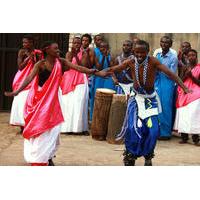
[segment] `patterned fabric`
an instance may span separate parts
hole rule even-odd
[[[159,124],[157,114],[158,116],[158,102],[157,102],[155,93],[152,94],[154,95],[146,95],[136,94],[136,96],[131,96],[128,102],[127,110],[122,129],[119,135],[117,136],[116,140],[119,140],[125,137],[125,143],[126,151],[130,152],[132,154],[137,157],[144,156],[146,156],[153,153],[159,133]],[[141,107],[145,110],[146,116],[142,115],[141,114]],[[142,102],[137,100],[137,96],[138,97],[143,99],[143,104]]]

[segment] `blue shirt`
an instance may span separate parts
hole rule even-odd
[[[160,62],[162,64],[168,67],[172,72],[176,73],[178,64],[178,59],[176,55],[169,50],[167,54],[163,55],[162,56],[162,52],[157,53],[156,57]]]

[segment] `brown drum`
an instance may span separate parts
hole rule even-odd
[[[124,142],[122,141],[115,141],[115,138],[116,134],[120,133],[123,123],[126,111],[127,105],[127,103],[126,96],[121,94],[114,94],[113,96],[111,105],[110,110],[109,118],[107,135],[106,139],[108,143],[115,144],[121,144]]]
[[[96,92],[94,106],[93,116],[92,120],[91,131],[92,138],[98,140],[104,140],[106,139],[108,123],[110,108],[112,100],[112,96],[116,93],[114,90],[104,88],[100,88],[96,90]]]

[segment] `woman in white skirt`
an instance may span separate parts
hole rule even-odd
[[[43,58],[43,56],[42,51],[35,49],[34,48],[34,40],[33,36],[29,35],[25,35],[22,40],[23,48],[19,50],[17,64],[18,62],[18,71],[15,76],[13,82],[12,87],[14,91],[18,89],[21,85],[25,79],[30,73],[35,63]],[[10,124],[12,125],[21,126],[21,130],[22,132],[25,121],[24,123],[24,108],[28,94],[30,87],[31,89],[32,82],[31,82],[16,96],[14,97],[11,110],[10,120]]]
[[[59,89],[60,83],[62,76],[62,72],[69,70],[71,68],[79,71],[84,73],[101,75],[102,76],[107,76],[106,72],[96,72],[95,70],[86,68],[78,65],[74,65],[66,60],[59,57],[59,53],[58,44],[54,42],[48,42],[44,45],[43,50],[46,55],[46,58],[40,61],[35,64],[33,69],[24,81],[20,87],[20,88],[12,92],[5,92],[5,96],[17,96],[32,80],[33,82],[27,100],[25,107],[25,124],[23,134],[24,140],[24,154],[25,160],[33,166],[45,166],[50,164],[53,165],[52,158],[53,158],[58,147],[59,141],[60,125],[64,120],[61,109],[60,105],[59,96]]]
[[[89,97],[88,78],[85,74],[72,69],[64,73],[61,84],[62,96],[62,110],[64,118],[64,121],[61,126],[61,133],[68,133],[81,134],[88,135],[88,103]],[[93,50],[89,49],[89,45],[92,39],[89,34],[85,34],[81,37],[74,37],[72,43],[72,50],[66,54],[66,59],[74,64],[85,66],[91,69],[94,58]],[[86,46],[88,48],[83,48]]]
[[[179,142],[182,144],[187,143],[188,139],[189,139],[189,135],[192,135],[192,139],[195,145],[199,146],[200,123],[200,64],[196,64],[198,63],[197,55],[197,51],[192,49],[187,53],[189,63],[188,67],[182,70],[181,76],[185,85],[190,89],[192,90],[192,93],[185,94],[182,89],[178,86],[177,93],[177,100],[176,105],[177,109],[175,122],[174,126],[174,130],[177,130],[181,135],[182,140]]]

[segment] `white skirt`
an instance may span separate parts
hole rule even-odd
[[[180,133],[196,134],[200,134],[200,99],[198,99],[194,101],[183,107],[178,108],[176,112],[176,116],[174,126],[174,130],[176,130]]]
[[[88,100],[89,94],[88,83],[85,73],[84,76],[85,83],[76,86],[75,90],[65,95],[62,95],[62,101],[61,105],[62,111],[64,118],[65,121],[61,124],[61,132],[72,132],[76,133],[81,132],[88,131]]]
[[[14,97],[12,104],[10,119],[10,124],[15,125],[24,126],[25,122],[24,121],[24,109],[25,105],[29,90],[23,90],[25,91],[21,91],[18,95]]]
[[[59,139],[60,133],[60,127],[61,125],[60,124],[42,134],[38,137],[29,139],[24,139],[24,157],[27,163],[48,163],[48,160],[54,157],[60,143],[60,137]]]

